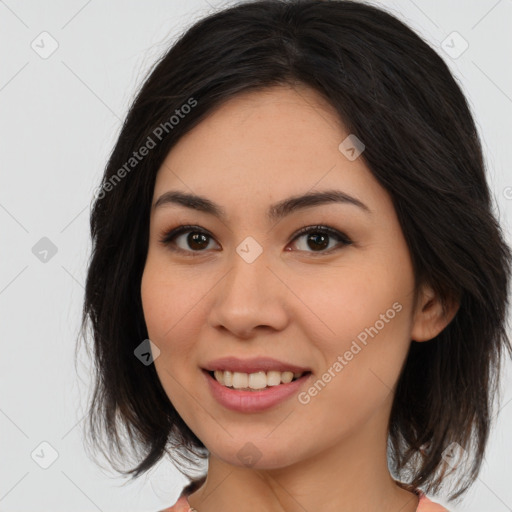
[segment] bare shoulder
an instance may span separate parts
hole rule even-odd
[[[174,505],[173,505],[157,512],[190,512],[190,509],[191,510],[186,497],[185,496],[181,496]]]
[[[426,495],[422,493],[420,497],[419,503],[416,512],[450,512],[446,508],[441,505],[430,500]]]

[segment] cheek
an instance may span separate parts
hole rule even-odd
[[[174,268],[158,256],[149,255],[143,274],[141,282],[141,297],[144,315],[149,336],[155,342],[164,348],[172,341],[177,344],[182,338],[191,338],[184,335],[185,327],[190,328],[196,311],[196,306],[204,293],[199,284],[183,277],[179,269]]]
[[[322,346],[324,367],[319,370],[311,384],[300,397],[300,403],[304,405],[304,422],[311,425],[311,436],[321,428],[327,436],[331,433],[344,436],[359,430],[377,413],[378,417],[385,418],[391,405],[394,387],[399,377],[401,369],[407,353],[407,321],[403,309],[380,330],[371,329],[352,324],[351,328],[355,335],[343,335]],[[351,322],[350,318],[346,316],[346,323]],[[339,329],[343,329],[340,318]],[[317,421],[310,421],[313,416]],[[363,334],[358,339],[357,334]]]
[[[141,280],[141,297],[144,316],[149,338],[160,350],[159,355],[154,361],[156,372],[169,398],[176,396],[178,386],[174,379],[181,381],[185,376],[176,374],[183,365],[178,364],[186,358],[186,347],[181,343],[177,332],[179,308],[176,299],[176,293],[171,291],[176,289],[173,283],[170,283],[165,272],[149,258]]]
[[[328,410],[334,403],[338,407],[343,421],[356,422],[381,404],[390,393],[398,378],[410,344],[411,318],[411,289],[413,285],[412,272],[402,260],[399,265],[378,257],[358,265],[346,265],[325,279],[319,279],[311,290],[306,296],[314,317],[304,319],[303,328],[311,342],[316,345],[323,365],[317,378],[322,381],[317,387],[321,390],[313,400],[318,400],[317,405]],[[354,411],[354,417],[348,418],[345,411]]]
[[[160,354],[155,360],[155,366],[157,373],[168,396],[176,398],[183,390],[183,385],[187,390],[196,376],[189,369],[197,359],[194,341],[200,338],[199,331],[204,324],[199,317],[201,313],[200,302],[205,293],[200,282],[193,282],[166,262],[160,262],[157,257],[148,257],[141,281],[141,297],[145,321],[149,339],[160,349]]]
[[[148,257],[141,282],[141,297],[145,321],[149,338],[160,350],[159,356],[154,360],[155,370],[168,398],[175,407],[183,402],[187,403],[187,397],[182,395],[186,394],[187,384],[187,374],[181,370],[186,367],[183,362],[187,357],[187,348],[185,344],[180,342],[179,331],[177,322],[179,318],[179,306],[176,299],[176,294],[170,291],[175,289],[175,283],[170,282],[166,273]]]
[[[296,310],[296,319],[301,321],[304,331],[308,333],[312,340],[316,340],[337,351],[350,346],[350,342],[360,334],[364,343],[365,329],[370,329],[376,325],[380,337],[386,337],[392,325],[401,321],[405,314],[407,296],[410,284],[403,274],[401,279],[398,274],[391,274],[388,268],[367,263],[363,265],[359,262],[336,269],[327,269],[324,273],[316,272],[314,276],[314,286],[312,286],[312,276],[298,279],[294,277],[293,285],[294,291],[301,300],[296,306],[302,310],[301,314]]]

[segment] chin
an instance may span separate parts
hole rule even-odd
[[[297,455],[297,449],[291,447],[287,448],[278,438],[274,440],[277,446],[273,446],[272,440],[266,439],[259,441],[243,440],[219,451],[215,450],[210,450],[210,452],[227,464],[234,466],[257,470],[266,470],[277,469],[292,465],[298,462]]]

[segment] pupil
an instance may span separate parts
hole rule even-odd
[[[201,242],[200,241],[198,242],[200,239],[201,236],[202,238],[203,243],[206,242],[206,247],[207,245],[206,235],[205,235],[201,233],[190,233],[188,237],[189,246],[193,248],[200,249],[204,249],[204,246],[201,246]],[[199,242],[199,247],[196,246]]]
[[[326,240],[327,236],[323,234],[310,234],[308,238],[308,242],[311,241],[318,244],[319,243],[317,239],[322,238],[324,241],[324,242],[320,248],[324,248],[326,247],[325,240]]]

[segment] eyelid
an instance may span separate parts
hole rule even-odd
[[[353,244],[352,240],[344,233],[334,228],[327,225],[309,225],[301,228],[294,233],[291,237],[290,242],[303,235],[312,232],[318,232],[325,233],[344,242],[348,244]]]
[[[170,247],[172,240],[181,235],[188,232],[195,232],[203,234],[214,240],[215,240],[210,232],[196,225],[180,225],[176,227],[169,230],[164,230],[164,231],[159,238],[159,242],[166,247],[169,247],[172,251],[190,254],[194,256],[198,256],[204,254],[204,251],[187,251],[177,247],[172,248]]]

